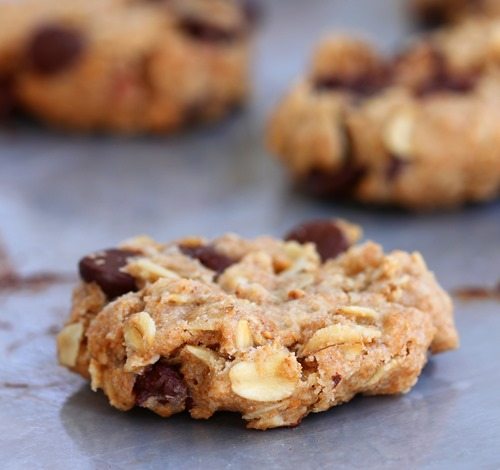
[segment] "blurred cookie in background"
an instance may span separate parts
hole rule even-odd
[[[89,131],[113,131],[129,133],[148,132],[169,132],[194,122],[216,121],[244,103],[250,89],[249,72],[251,41],[256,14],[250,3],[233,0],[172,0],[168,1],[78,0],[66,3],[50,0],[0,4],[0,114],[7,115],[15,103],[23,112],[61,128]]]
[[[497,198],[500,188],[500,44],[498,35],[500,20],[476,19],[421,38],[396,57],[382,57],[370,44],[348,37],[330,37],[321,42],[314,53],[311,66],[307,76],[298,82],[279,104],[269,123],[268,140],[271,151],[279,157],[298,186],[317,196],[336,198],[350,198],[366,203],[400,206],[413,210],[424,210],[459,206],[468,202],[477,202]]]

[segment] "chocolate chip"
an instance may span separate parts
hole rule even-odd
[[[316,244],[316,249],[323,262],[329,259],[333,259],[349,248],[349,243],[343,232],[333,220],[313,220],[299,225],[291,230],[285,237],[286,240],[294,240],[302,244],[310,242]]]
[[[472,71],[459,73],[452,73],[449,69],[445,57],[442,52],[436,49],[431,49],[431,60],[432,72],[426,80],[418,86],[415,92],[418,97],[423,97],[435,94],[443,91],[455,93],[467,93],[473,91],[480,77],[479,71]]]
[[[193,17],[185,17],[180,23],[181,30],[190,37],[198,41],[216,44],[221,43],[228,43],[232,42],[238,38],[241,33],[242,32],[237,30],[225,29],[221,27],[207,22],[201,19]]]
[[[332,376],[333,388],[336,388],[338,384],[339,384],[342,379],[342,376],[339,374],[337,373]]]
[[[390,158],[386,168],[386,172],[385,174],[387,181],[391,182],[398,178],[406,166],[407,162],[400,159],[395,156],[390,156]]]
[[[12,80],[8,77],[4,77],[0,76],[0,122],[7,120],[12,114],[14,110],[15,104],[13,85]]]
[[[345,198],[350,197],[363,177],[366,173],[366,169],[359,164],[354,158],[353,153],[353,140],[352,133],[346,125],[343,130],[344,136],[343,164],[340,167],[333,170],[328,170],[316,168],[311,169],[306,175],[302,176],[298,182],[299,187],[305,192],[313,196],[323,198]]]
[[[138,254],[130,250],[112,249],[108,249],[87,256],[81,259],[79,263],[79,270],[81,278],[86,282],[96,282],[110,300],[127,293],[138,290],[134,277],[120,270],[120,269],[127,265],[127,259]]]
[[[69,68],[76,63],[82,54],[85,46],[83,36],[76,30],[65,26],[49,24],[41,27],[34,33],[27,47],[27,57],[29,65],[35,72],[45,75],[49,75],[57,73]]]
[[[334,171],[330,171],[319,169],[313,169],[306,175],[300,179],[299,186],[306,192],[316,197],[333,198],[346,198],[350,196],[362,178],[366,173],[365,169],[349,160],[341,167]]]
[[[187,396],[187,387],[181,374],[171,366],[161,360],[147,367],[142,375],[138,375],[134,384],[133,391],[137,405],[143,405],[149,398],[153,398],[162,404],[170,404],[174,406],[178,406],[185,402]]]
[[[430,28],[436,28],[452,21],[458,17],[460,13],[467,13],[470,15],[481,13],[484,7],[485,0],[463,0],[459,1],[443,1],[426,2],[421,6],[417,7],[417,13],[419,22],[423,27]]]
[[[315,80],[315,88],[319,91],[325,91],[342,90],[363,96],[369,96],[378,92],[388,84],[388,78],[385,73],[377,73],[373,72],[351,77],[334,76],[326,77],[320,77]]]
[[[431,29],[436,27],[441,26],[446,23],[449,19],[448,15],[444,7],[440,5],[429,4],[419,12],[419,16],[418,18],[419,22],[423,27]]]
[[[195,259],[199,260],[201,264],[219,274],[225,271],[230,266],[237,261],[218,251],[211,245],[191,246],[185,246],[181,245],[179,248],[183,254]]]
[[[471,73],[468,75],[451,75],[446,72],[435,76],[431,79],[420,86],[416,92],[417,96],[424,97],[445,91],[460,94],[467,93],[473,91],[477,83],[479,75],[475,73]]]

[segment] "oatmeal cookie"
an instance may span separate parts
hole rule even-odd
[[[114,407],[125,411],[137,406],[147,408],[164,417],[186,410],[193,418],[207,419],[220,409],[239,412],[250,428],[262,429],[297,425],[309,412],[320,412],[347,401],[357,394],[394,394],[408,392],[416,382],[430,352],[436,353],[456,348],[458,340],[453,321],[451,301],[427,268],[420,254],[395,251],[386,255],[380,246],[372,242],[357,244],[360,228],[340,220],[315,220],[294,228],[283,240],[265,236],[250,241],[229,233],[212,241],[191,237],[162,245],[144,236],[127,241],[116,248],[100,251],[85,257],[78,263],[82,281],[74,292],[71,317],[57,338],[59,362],[89,380],[93,390],[102,389]]]
[[[172,0],[155,2],[144,0],[74,0],[69,2],[52,0],[26,0],[28,1],[0,3],[0,115],[10,112],[13,98],[21,110],[51,124],[64,128],[89,131],[100,130],[130,133],[145,132],[169,132],[196,121],[216,121],[244,102],[249,88],[249,60],[253,22],[250,8],[238,0]]]
[[[268,136],[269,147],[283,162],[298,184],[314,194],[335,197],[351,197],[365,203],[390,204],[417,210],[458,206],[465,203],[495,199],[500,192],[500,20],[476,19],[422,38],[394,58],[382,57],[366,42],[346,37],[328,37],[316,49],[308,76],[297,83],[278,106],[269,123]]]
[[[500,2],[497,0],[410,0],[411,11],[422,24],[429,27],[441,26],[448,23],[460,21],[469,17],[482,15],[485,16],[500,16]]]

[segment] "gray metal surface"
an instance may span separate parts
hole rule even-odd
[[[385,48],[392,48],[407,30],[401,15],[403,2],[375,0],[325,1],[268,1],[268,18],[260,35],[255,72],[256,90],[248,111],[221,125],[171,138],[124,138],[69,136],[30,127],[0,133],[0,233],[16,265],[25,273],[45,269],[72,273],[79,255],[138,233],[147,233],[164,240],[187,234],[215,235],[230,230],[250,237],[262,233],[280,234],[303,218],[332,215],[343,216],[363,225],[367,236],[383,243],[386,248],[420,249],[446,289],[468,284],[493,285],[500,277],[500,203],[445,214],[415,215],[318,203],[290,193],[280,167],[268,159],[262,144],[263,122],[271,106],[305,64],[311,46],[320,34],[335,25],[363,30]],[[109,407],[101,393],[92,393],[84,381],[55,365],[54,330],[63,323],[69,305],[71,284],[62,284],[40,291],[0,292],[0,466],[4,469],[33,468],[67,469],[94,468],[351,468],[500,468],[500,303],[481,301],[456,304],[456,316],[462,342],[460,350],[432,358],[416,387],[407,396],[359,398],[351,403],[305,419],[298,428],[264,432],[246,431],[238,417],[222,414],[209,421],[195,421],[183,415],[165,421],[143,410],[123,414]]]

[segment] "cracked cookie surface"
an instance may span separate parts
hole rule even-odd
[[[367,203],[394,205],[419,210],[458,206],[468,202],[478,202],[497,198],[500,191],[500,44],[499,40],[500,20],[475,19],[421,38],[395,58],[382,57],[368,43],[348,37],[330,37],[321,42],[314,55],[309,75],[297,83],[277,107],[268,125],[268,139],[270,150],[280,158],[299,186],[316,195],[331,197],[348,197]]]
[[[89,379],[94,390],[102,389],[112,405],[124,411],[140,405],[165,417],[186,410],[195,418],[208,418],[218,410],[239,412],[251,428],[261,429],[296,425],[309,413],[323,411],[349,400],[356,394],[393,394],[407,392],[415,384],[430,352],[437,353],[456,347],[458,340],[453,321],[451,300],[438,284],[419,254],[396,251],[385,255],[380,246],[372,242],[356,244],[361,230],[347,222],[330,220],[309,222],[291,231],[284,240],[264,236],[248,241],[230,233],[210,241],[199,238],[187,238],[163,245],[143,236],[124,242],[118,249],[106,250],[87,256],[80,261],[81,284],[75,289],[70,319],[57,338],[60,363]]]
[[[148,132],[169,132],[192,123],[218,120],[244,102],[249,88],[248,68],[253,24],[247,7],[239,0],[173,0],[152,2],[145,0],[80,0],[68,2],[51,0],[0,3],[0,117],[12,112],[13,101],[21,111],[63,128],[81,130],[114,131],[127,133]]]

